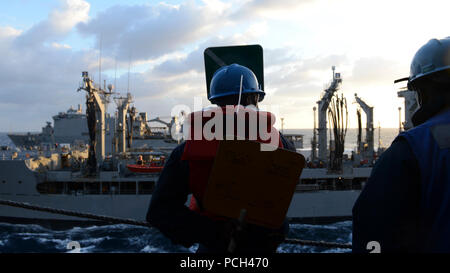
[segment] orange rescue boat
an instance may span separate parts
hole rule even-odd
[[[159,160],[155,160],[149,164],[128,164],[127,167],[131,172],[140,173],[159,173],[163,170],[165,159],[163,155]],[[142,160],[142,158],[139,159]]]
[[[142,165],[134,164],[130,164],[126,166],[131,172],[142,173],[158,173],[162,171],[163,170],[163,166]]]

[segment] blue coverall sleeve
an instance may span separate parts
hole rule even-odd
[[[380,244],[381,252],[417,252],[418,236],[418,226],[420,191],[420,174],[418,164],[408,143],[402,138],[397,138],[392,144],[381,156],[373,168],[370,178],[362,191],[353,208],[353,235],[352,240],[353,252],[370,252],[366,248],[369,241],[376,241]]]
[[[206,217],[192,211],[185,206],[189,193],[189,169],[187,161],[181,161],[181,156],[184,150],[184,143],[174,149],[166,163],[157,183],[151,198],[149,209],[147,213],[147,221],[159,230],[174,243],[189,247],[195,243],[200,243],[209,247],[213,244],[218,243],[218,238],[219,227],[215,222]]]

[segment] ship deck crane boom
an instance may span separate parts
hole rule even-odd
[[[88,126],[90,137],[89,157],[88,161],[89,169],[91,173],[96,171],[98,165],[102,163],[105,157],[105,119],[106,105],[108,101],[107,97],[111,94],[94,86],[93,81],[85,70],[82,74],[83,82],[77,91],[83,90],[87,92],[86,100],[87,108],[86,113],[88,121]]]
[[[158,117],[157,117],[154,119],[149,120],[146,122],[158,122],[163,124],[170,128],[170,127],[172,123],[167,122],[162,120]]]
[[[340,78],[340,73],[335,73],[335,66],[332,66],[333,78],[321,99],[317,102],[318,106],[318,118],[319,122],[318,126],[319,144],[318,150],[319,150],[318,156],[319,160],[326,161],[327,155],[327,112],[331,99],[336,91],[338,90],[342,81],[341,76]]]
[[[368,158],[372,159],[373,158],[374,148],[374,137],[373,116],[373,107],[370,106],[365,103],[362,99],[358,97],[356,93],[355,94],[355,99],[356,101],[366,114],[366,136],[365,141],[367,145],[368,145],[366,154]]]

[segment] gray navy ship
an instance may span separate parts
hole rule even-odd
[[[76,110],[72,106],[65,112],[60,112],[53,117],[53,127],[51,122],[47,122],[40,133],[9,133],[8,136],[16,147],[21,149],[28,150],[45,147],[53,147],[60,144],[79,145],[85,145],[89,143],[89,133],[87,123],[86,114],[83,112],[80,104]],[[151,147],[153,146],[173,148],[177,142],[172,140],[169,133],[175,122],[174,117],[168,122],[158,117],[148,121],[146,112],[135,113],[137,112],[135,107],[131,107],[126,122],[131,124],[132,128],[128,134],[132,134],[132,141],[130,145],[134,148],[143,147]],[[114,128],[117,122],[117,118],[105,113],[105,138],[107,143],[113,143]],[[113,147],[108,144],[105,148],[106,154],[112,154]],[[157,122],[163,125],[158,127],[150,127],[149,122]]]
[[[70,133],[70,137],[63,140],[68,142],[79,138],[87,140],[90,145],[74,145],[69,151],[60,148],[23,159],[4,158],[0,163],[0,198],[43,206],[116,217],[144,220],[159,173],[138,173],[130,171],[127,166],[136,162],[141,155],[145,161],[151,162],[169,155],[170,151],[153,147],[141,148],[134,148],[128,143],[139,139],[127,138],[130,123],[125,121],[129,115],[131,96],[116,98],[117,113],[113,123],[109,123],[102,97],[111,95],[111,93],[95,87],[87,72],[83,72],[83,85],[79,88],[87,92],[87,104],[90,108],[83,114],[80,107],[54,117],[55,126],[51,141],[57,141],[58,137],[69,137],[56,132],[69,124],[66,120],[71,120],[79,128]],[[368,119],[366,139],[357,144],[361,148],[350,158],[342,158],[340,169],[332,169],[327,161],[339,147],[335,141],[327,142],[326,117],[328,106],[341,81],[340,74],[333,72],[333,79],[318,102],[319,122],[318,128],[314,125],[314,135],[308,166],[303,171],[292,200],[287,216],[293,221],[318,223],[323,222],[333,222],[344,219],[351,219],[353,205],[370,174],[375,152],[366,148],[373,147],[373,126]],[[69,223],[73,225],[88,224],[89,220],[79,218],[4,206],[0,206],[0,220],[11,222],[38,222],[46,225],[52,223]],[[405,98],[406,111],[413,111],[412,99],[407,90],[402,90],[399,95]],[[162,141],[164,138],[153,135],[154,140]],[[109,156],[105,146],[110,146],[112,151]],[[108,127],[112,138],[106,137]],[[135,116],[141,116],[143,121],[148,120],[143,114]],[[138,123],[141,129],[148,124]],[[168,125],[176,123],[176,118],[172,121]],[[316,141],[316,131],[320,140]],[[41,143],[49,140],[42,138]],[[366,108],[369,114],[372,108]],[[178,143],[171,143],[173,147]],[[364,160],[369,161],[363,165]]]

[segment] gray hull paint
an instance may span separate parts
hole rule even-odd
[[[28,169],[22,160],[5,160],[0,162],[0,199],[24,202],[43,206],[116,217],[127,218],[144,221],[150,201],[151,195],[60,195],[48,195],[37,193],[36,186],[38,182],[37,173]],[[307,222],[321,222],[328,219],[350,219],[353,205],[361,191],[331,191],[295,192],[287,216],[297,221],[307,220]],[[89,221],[86,219],[47,213],[6,206],[0,206],[0,219],[23,219],[47,221],[66,220],[82,223]]]
[[[344,190],[342,191],[321,191],[311,192],[295,193],[291,202],[287,215],[288,217],[296,219],[297,218],[301,219],[314,218],[331,218],[335,217],[350,218],[352,214],[352,208],[361,191],[355,190]]]

